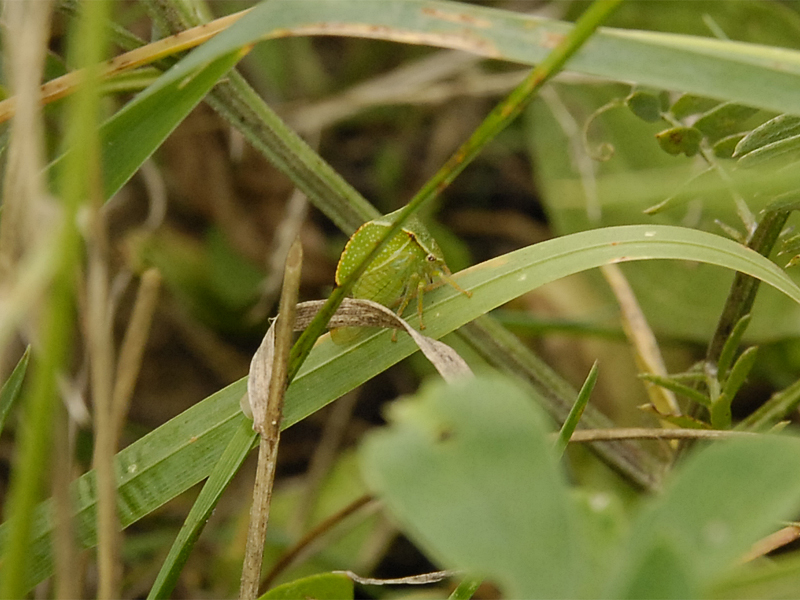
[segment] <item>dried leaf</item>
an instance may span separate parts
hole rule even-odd
[[[470,368],[454,349],[440,341],[424,336],[389,309],[373,301],[360,299],[345,299],[328,324],[329,329],[341,327],[365,327],[404,328],[445,380],[451,382],[459,378],[472,375]],[[274,322],[263,339],[251,362],[247,385],[247,402],[242,402],[243,412],[254,419],[254,429],[260,430],[266,417],[267,396],[271,377],[275,341]],[[312,301],[298,304],[294,328],[297,332],[305,329],[323,305],[325,301]]]

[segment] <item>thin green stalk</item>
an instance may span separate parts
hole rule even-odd
[[[75,205],[66,207],[67,217],[56,231],[55,243],[61,252],[52,256],[56,264],[50,294],[44,299],[40,322],[41,344],[33,372],[30,389],[21,407],[21,418],[5,513],[8,520],[8,535],[2,558],[2,580],[0,584],[0,596],[4,598],[19,598],[26,594],[25,582],[30,558],[29,548],[35,507],[43,494],[43,465],[48,464],[56,390],[56,375],[66,360],[72,326],[73,266],[77,261],[79,240],[74,223]],[[30,207],[41,201],[41,157],[28,145],[23,150],[24,136],[35,136],[29,141],[36,145],[41,141],[35,138],[41,133],[36,126],[37,115],[28,113],[28,131],[19,131],[12,143],[11,153],[16,158],[7,163],[6,179],[13,180],[24,176],[27,184],[15,191],[18,195],[14,200]],[[49,19],[49,4],[29,2],[15,4],[11,27],[28,33],[32,45],[45,40]],[[39,61],[34,64],[20,55],[21,64],[11,65],[17,70],[13,83],[22,86],[21,77],[28,76],[38,79],[43,64]],[[27,93],[19,90],[21,97],[31,92],[28,84]],[[19,68],[33,70],[20,74]],[[11,14],[11,8],[6,5],[6,12]]]
[[[730,289],[728,297],[716,330],[707,350],[706,357],[707,362],[715,364],[718,362],[726,341],[730,336],[739,321],[746,315],[750,313],[760,284],[760,280],[737,272]],[[768,211],[759,223],[747,245],[752,249],[764,256],[768,256],[772,250],[784,225],[791,212],[783,210]]]
[[[718,366],[722,357],[727,364],[730,357],[723,355],[726,343],[732,335],[742,336],[749,321],[744,318],[751,313],[760,284],[759,280],[743,273],[737,272],[731,285],[724,308],[706,352],[706,365]],[[769,256],[790,214],[788,210],[773,210],[766,212],[749,239],[747,246],[764,256]],[[693,417],[700,417],[706,409],[696,404],[689,414]],[[678,454],[682,454],[690,444],[681,444]],[[724,377],[725,373],[719,373],[718,377]]]

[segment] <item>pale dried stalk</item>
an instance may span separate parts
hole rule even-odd
[[[112,421],[114,425],[114,430],[118,437],[125,420],[139,373],[153,315],[156,307],[161,281],[161,277],[157,269],[151,267],[142,276],[133,310],[122,344],[117,364],[112,400]]]
[[[641,372],[650,373],[664,377],[668,375],[657,341],[648,323],[631,287],[618,265],[610,264],[601,266],[601,271],[616,297],[621,309],[623,329],[633,348],[637,366]],[[644,382],[648,394],[653,405],[660,414],[674,416],[681,415],[680,408],[675,397],[674,393],[650,382]],[[670,423],[663,421],[664,427],[672,427]]]
[[[608,429],[580,429],[575,431],[570,439],[570,443],[593,442],[640,439],[653,440],[690,439],[724,439],[746,437],[752,437],[760,434],[748,432],[731,430],[682,429],[622,428],[610,428]]]
[[[109,252],[106,227],[101,211],[102,200],[95,180],[90,207],[90,226],[87,240],[88,262],[87,285],[87,322],[95,439],[93,465],[97,475],[96,480],[98,498],[97,507],[99,598],[109,599],[119,597],[119,585],[121,566],[119,558],[121,532],[116,509],[116,480],[113,461],[117,448],[116,428],[113,420],[114,358],[115,352],[111,319],[111,301],[109,291]]]
[[[425,585],[439,582],[447,578],[464,573],[456,570],[445,570],[398,578],[384,579],[379,579],[362,577],[351,571],[334,571],[334,573],[339,573],[344,574],[354,581],[363,585],[375,585],[379,586],[386,585]]]
[[[793,542],[800,538],[800,524],[793,523],[757,541],[752,547],[751,550],[740,559],[740,563],[745,563],[764,556]]]
[[[13,91],[20,100],[20,107],[11,125],[8,160],[3,189],[3,213],[0,222],[0,278],[6,279],[24,250],[34,221],[32,213],[42,200],[45,187],[41,174],[44,162],[41,108],[37,101],[39,84],[42,77],[49,33],[49,24],[52,4],[47,1],[30,0],[26,2],[8,2],[4,4],[4,15],[7,25],[4,32],[6,56],[10,58],[6,63]]]
[[[248,394],[266,396],[265,419],[260,423],[254,422],[254,427],[260,434],[258,462],[254,488],[247,542],[242,574],[239,597],[243,600],[253,599],[257,597],[276,466],[283,406],[287,379],[288,361],[291,345],[295,310],[298,295],[302,262],[302,247],[298,237],[293,244],[287,256],[279,314],[276,324],[276,347],[271,367],[271,378],[267,381],[261,377],[259,385],[251,386],[251,378],[248,379]],[[251,374],[255,371],[263,373],[259,368],[259,359],[264,356],[257,352],[251,366]]]
[[[100,67],[100,76],[104,78],[155,62],[163,58],[197,46],[206,41],[238,20],[251,9],[248,9],[187,30],[177,34],[123,54],[103,63]],[[32,98],[38,98],[42,104],[47,104],[71,94],[85,80],[86,70],[77,70],[45,83]],[[0,102],[0,124],[25,108],[26,102],[17,102],[19,97],[15,96]],[[33,5],[39,0],[33,0]],[[39,105],[34,101],[33,106]]]

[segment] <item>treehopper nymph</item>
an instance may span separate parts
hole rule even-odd
[[[390,308],[395,308],[399,317],[416,295],[417,301],[417,311],[421,330],[425,328],[423,317],[423,294],[445,282],[470,298],[472,294],[458,286],[452,279],[439,246],[429,232],[415,216],[411,216],[396,235],[388,242],[356,282],[351,291],[352,297],[372,300]],[[357,265],[375,246],[388,230],[402,209],[361,225],[348,241],[338,263],[335,278],[336,284],[340,285],[354,270]],[[351,332],[349,327],[332,331],[332,336],[337,343],[344,343],[353,339],[357,330]]]

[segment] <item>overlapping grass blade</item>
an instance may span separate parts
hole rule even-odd
[[[668,226],[625,226],[582,232],[527,247],[480,264],[458,274],[458,283],[474,292],[471,299],[445,287],[426,294],[427,335],[438,338],[514,298],[551,281],[607,263],[649,259],[680,259],[709,263],[745,272],[779,289],[800,304],[800,289],[774,263],[728,239],[695,230]],[[243,419],[238,403],[246,388],[243,379],[198,404],[117,454],[117,463],[122,524],[128,526],[207,476]],[[389,331],[369,335],[350,346],[337,346],[324,337],[309,357],[287,393],[283,426],[289,427],[415,351],[412,341],[402,338],[391,344]],[[90,472],[76,481],[77,524],[83,546],[94,545],[94,474]],[[52,526],[49,503],[38,507],[35,541],[31,549],[36,557],[36,572],[30,575],[31,586],[48,575],[52,568],[48,539]],[[0,526],[0,540],[8,527]]]

